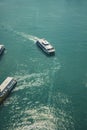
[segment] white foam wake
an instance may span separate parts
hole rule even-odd
[[[36,42],[39,38],[35,36],[27,34],[23,32],[20,32],[14,31],[16,34],[21,36],[25,38],[34,42]]]
[[[5,26],[7,25],[3,24],[0,23],[0,27],[1,26],[0,28],[3,28],[8,31],[12,32],[18,35],[22,36],[22,37],[32,41],[35,42],[39,39],[41,39],[37,37],[29,34],[27,34],[23,32],[19,32],[15,30],[9,25]]]

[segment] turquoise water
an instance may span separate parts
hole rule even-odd
[[[0,84],[8,76],[12,76],[17,79],[18,84],[17,85],[6,100],[0,107],[0,130],[87,130],[87,1],[85,0],[48,0],[40,1],[42,0],[0,0],[0,43],[4,44],[6,48],[4,55],[0,59]],[[43,38],[43,37],[51,43],[55,47],[56,51],[56,56],[48,57],[37,47],[35,43],[37,38]]]

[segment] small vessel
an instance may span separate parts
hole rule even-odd
[[[4,45],[0,45],[0,55],[4,52],[5,48]]]
[[[47,40],[43,39],[38,39],[36,42],[36,43],[46,54],[51,55],[55,54],[55,49],[54,48]]]
[[[6,98],[13,88],[17,83],[17,81],[12,77],[7,77],[0,86],[0,105],[2,103],[5,98]]]

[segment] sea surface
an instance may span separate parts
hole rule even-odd
[[[18,81],[16,86],[8,97],[0,107],[0,130],[87,130],[87,0],[0,0],[0,43],[5,45],[6,49],[4,53],[0,58],[0,85],[6,77],[11,76],[13,77]],[[50,57],[44,54],[36,45],[36,39],[44,38],[48,41],[54,46],[56,51],[55,56]]]

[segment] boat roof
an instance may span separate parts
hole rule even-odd
[[[0,86],[0,92],[2,92],[6,87],[13,79],[13,77],[7,77]]]
[[[40,42],[44,44],[45,45],[50,43],[47,41],[43,38],[44,39],[39,39]]]
[[[42,45],[44,45],[46,49],[54,49],[55,50],[53,46],[46,40],[43,38],[38,40]]]
[[[3,46],[4,48],[4,45],[0,45],[0,50]]]
[[[54,48],[50,45],[47,45],[46,48],[49,49]]]

